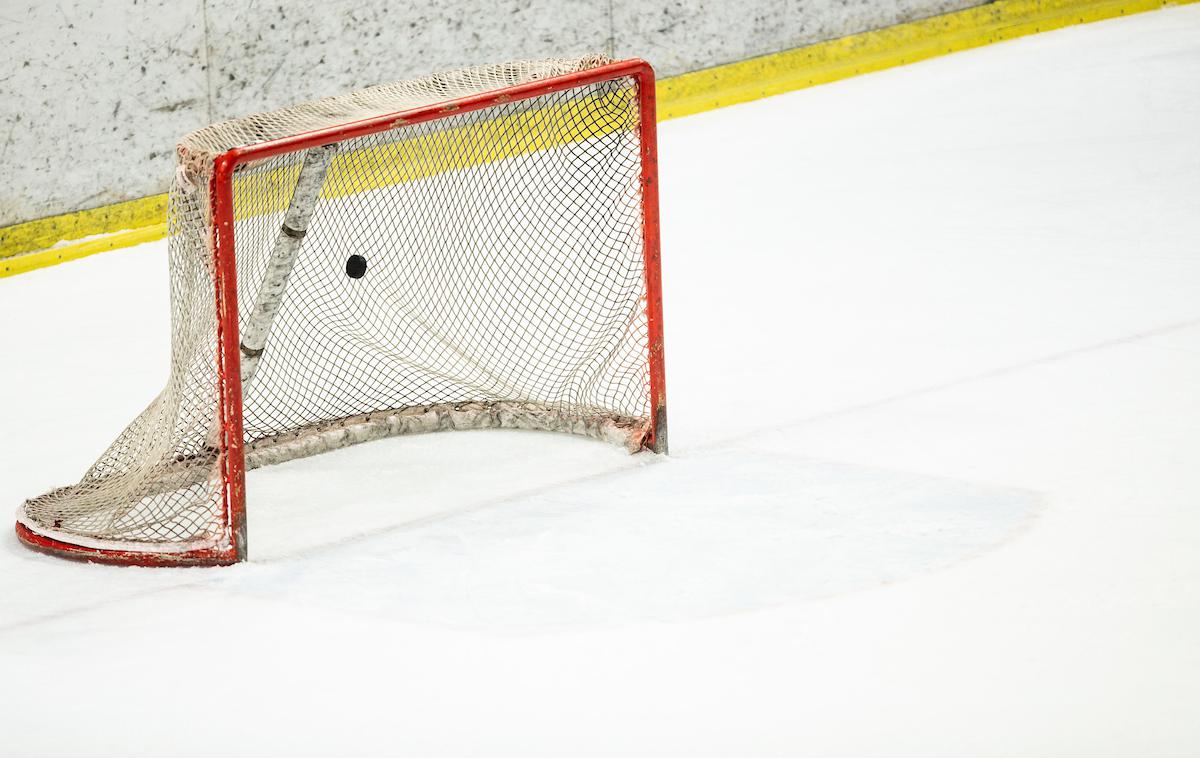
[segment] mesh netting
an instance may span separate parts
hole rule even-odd
[[[445,429],[497,427],[548,429],[596,436],[637,449],[650,428],[637,83],[622,77],[336,143],[315,169],[314,150],[302,150],[238,167],[233,185],[246,464],[251,468],[389,435]],[[209,185],[215,156],[232,148],[572,72],[605,62],[595,58],[511,63],[409,81],[208,127],[183,139],[169,210],[173,364],[167,388],[117,439],[79,483],[25,502],[18,520],[36,533],[83,546],[169,552],[187,550],[227,539],[219,431],[218,326]],[[315,200],[303,208],[306,184]],[[295,249],[284,266],[279,250]]]

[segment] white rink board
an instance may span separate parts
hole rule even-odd
[[[435,4],[381,0],[291,0],[272,4],[234,0],[6,0],[0,8],[0,36],[6,43],[5,107],[0,110],[6,174],[0,189],[0,226],[167,192],[178,138],[206,124],[437,71],[523,58],[568,57],[599,53],[651,60],[661,78],[980,5],[983,0],[805,0],[745,0],[739,3],[706,3],[701,0],[577,2],[554,0],[442,0]]]
[[[249,473],[251,563],[223,569],[147,570],[62,563],[0,538],[0,755],[8,756],[243,755],[795,756],[1195,756],[1200,746],[1200,308],[1200,88],[1200,5],[1054,32],[664,124],[661,139],[667,364],[672,454],[666,461],[567,436],[485,431],[387,440]],[[8,399],[0,443],[0,503],[73,481],[164,383],[167,365],[167,265],[159,243],[0,280],[0,322],[30,325],[0,332],[0,385]]]

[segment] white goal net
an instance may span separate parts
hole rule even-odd
[[[649,276],[646,203],[647,155],[642,119],[645,80],[603,58],[488,65],[389,85],[210,126],[182,139],[169,208],[172,359],[168,386],[76,483],[25,502],[18,512],[18,532],[33,546],[101,560],[142,563],[220,563],[245,557],[240,471],[392,434],[495,427],[554,430],[589,435],[637,449],[665,449],[661,388],[661,339],[652,340],[657,269]],[[233,167],[225,194],[219,166],[224,159]],[[586,78],[585,73],[611,69],[612,76]],[[458,103],[431,114],[430,105]],[[382,123],[387,114],[415,114]]]

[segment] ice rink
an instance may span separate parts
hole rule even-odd
[[[0,539],[0,756],[554,756],[1197,756],[1200,748],[1200,4],[1070,28],[661,124],[660,131],[667,377],[672,456],[632,455],[594,440],[531,432],[477,431],[389,439],[249,473],[250,563],[215,569],[118,568],[61,561],[22,548],[8,525]],[[170,361],[165,241],[0,280],[1,503],[10,505],[76,479],[164,385]]]

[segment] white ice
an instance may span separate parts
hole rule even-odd
[[[548,434],[484,431],[386,440],[249,474],[251,563],[223,569],[155,570],[56,561],[0,537],[0,757],[67,756],[797,756],[1197,756],[1200,743],[1200,5],[1057,31],[664,124],[660,130],[671,457],[632,456],[598,442]],[[166,381],[168,276],[161,242],[0,281],[0,391],[5,399],[0,446],[0,503],[10,504],[75,479]]]

